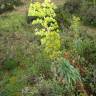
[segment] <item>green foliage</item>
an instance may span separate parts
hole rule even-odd
[[[80,10],[80,14],[79,14],[81,18],[85,25],[96,26],[96,11],[95,13],[96,7],[96,0],[86,0],[82,1],[82,2]]]
[[[46,51],[48,55],[49,53],[49,56],[54,57],[56,57],[56,55],[59,55],[60,51],[59,53],[60,45],[60,37],[58,33],[54,32],[49,32],[51,33],[47,33],[46,38],[43,38],[42,41],[42,45],[46,46],[45,47],[45,53]],[[51,54],[52,54],[52,55],[51,56]]]
[[[14,32],[12,33],[22,31],[24,30],[22,25],[25,23],[25,16],[23,16],[23,15],[19,13],[14,12],[12,13],[11,13],[7,16],[8,15],[0,16],[0,28],[1,32]]]
[[[45,96],[56,96],[54,92],[53,85],[51,81],[49,81],[41,80],[39,84],[37,86],[37,93],[36,93],[32,96],[40,96],[44,95]]]
[[[60,47],[60,37],[58,31],[59,33],[57,21],[55,19],[56,14],[55,13],[54,9],[56,8],[54,4],[52,2],[51,4],[49,0],[45,0],[44,3],[41,4],[37,2],[33,4],[30,4],[29,12],[28,16],[34,16],[38,17],[35,21],[34,19],[32,23],[33,25],[36,24],[34,25],[38,24],[41,25],[41,28],[36,28],[36,35],[42,36],[41,37],[41,43],[44,47],[44,51],[51,57],[54,57],[55,54],[58,54]]]
[[[81,78],[83,82],[85,86],[91,90],[86,89],[88,90],[90,94],[96,94],[95,70],[96,58],[96,39],[88,35],[86,31],[84,26],[82,27],[81,28],[80,18],[75,16],[73,16],[68,12],[65,11],[63,7],[59,9],[56,9],[55,5],[46,1],[46,3],[39,3],[35,2],[30,5],[29,12],[28,16],[34,16],[33,20],[32,25],[26,24],[25,19],[25,14],[22,14],[21,9],[16,11],[9,12],[0,16],[0,96],[23,96],[22,92],[24,92],[24,96],[75,96],[78,90],[74,90],[78,85],[76,87],[76,85]],[[57,59],[57,58],[60,53],[60,56],[62,51],[62,57]],[[87,28],[90,32],[90,34],[96,36]],[[78,69],[79,69],[82,77],[80,78],[80,75]],[[60,29],[62,31],[59,36]],[[64,0],[62,0],[59,2],[64,2]],[[79,94],[83,96],[82,92]],[[55,0],[58,4],[59,1]],[[36,29],[35,31],[34,33],[34,29]],[[8,70],[4,70],[4,68],[6,69]],[[77,11],[74,12],[78,13]],[[92,5],[87,5],[90,6]],[[59,24],[56,23],[58,22]],[[48,57],[50,56],[51,58]],[[83,70],[84,72],[81,71]]]
[[[72,14],[74,13],[78,13],[80,10],[80,8],[81,0],[67,0],[64,5],[64,10]]]
[[[56,14],[56,19],[61,30],[64,31],[65,31],[65,28],[68,28],[70,26],[71,22],[71,14],[69,12],[65,12],[64,8],[62,7],[64,6],[57,6],[59,7],[55,10]]]
[[[85,47],[85,42],[87,45],[86,41],[83,41],[83,40],[79,38],[80,39],[75,40],[74,43],[73,48],[74,48],[76,53],[81,56],[83,55]]]
[[[81,17],[86,25],[91,25],[96,26],[96,5],[95,7],[93,6],[85,9],[87,10],[85,11],[83,11],[81,16],[83,17]]]
[[[71,90],[72,87],[73,89],[73,87],[76,83],[76,81],[80,80],[80,75],[78,70],[71,65],[69,61],[63,58],[61,58],[59,59],[53,63],[52,68],[52,70],[54,74],[55,78],[57,78],[64,83],[64,84],[66,88]]]
[[[84,52],[83,53],[84,58],[90,63],[95,66],[96,58],[96,41],[92,40],[94,41],[88,40],[90,41],[86,41],[85,44],[86,45],[87,45],[85,48]]]
[[[17,67],[18,65],[16,60],[10,58],[6,58],[8,59],[4,61],[3,67],[6,69],[11,70]]]
[[[95,72],[96,66],[96,41],[92,40],[86,40],[85,45],[86,45],[85,49],[83,53],[83,56],[85,60],[84,65],[87,69],[87,72],[85,74],[83,78],[83,82],[86,84],[87,88],[90,88],[89,93],[94,94],[96,94],[96,76],[95,78],[96,70]]]
[[[45,54],[42,52],[40,52],[37,56],[34,66],[36,67],[36,70],[34,71],[38,70],[38,75],[41,75],[41,73],[45,80],[46,79],[52,78],[52,73],[50,69],[51,65],[51,61],[49,57]]]
[[[21,4],[21,1],[19,0],[0,0],[0,13],[2,13],[8,10],[10,10],[14,9],[15,6]]]
[[[20,96],[21,96],[21,92],[19,92],[20,90],[19,88],[21,87],[21,84],[16,84],[18,83],[11,85],[12,84],[8,84],[6,88],[7,89],[3,91],[0,95],[3,96],[17,96],[15,95]],[[18,90],[19,90],[19,91],[18,91]]]
[[[84,47],[84,43],[81,37],[80,36],[81,31],[80,28],[81,28],[80,19],[79,17],[73,16],[70,28],[71,28],[71,31],[73,35],[73,40],[72,47],[73,49],[71,50],[73,50],[77,53],[75,54],[82,55],[83,53]]]
[[[70,13],[70,15],[75,14],[79,16],[80,16],[80,17],[84,23],[85,25],[89,25],[96,26],[96,11],[95,13],[96,7],[96,0],[67,0],[64,5],[64,9],[63,9],[66,13]]]
[[[75,16],[73,16],[70,28],[71,28],[71,29],[74,33],[74,38],[77,39],[80,33],[80,18]]]
[[[42,77],[41,79],[36,86],[31,88],[29,86],[29,92],[25,93],[25,96],[43,96],[41,95],[48,96],[67,96],[65,95],[69,96],[73,94],[68,93],[66,94],[64,86],[60,85],[57,81],[49,80],[44,80]]]

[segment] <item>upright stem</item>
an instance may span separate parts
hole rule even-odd
[[[96,4],[95,0],[93,0],[93,4],[95,8],[95,2]]]

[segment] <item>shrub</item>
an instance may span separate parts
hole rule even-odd
[[[15,7],[13,6],[16,6],[22,3],[21,2],[20,0],[0,0],[0,13],[3,13],[4,11],[11,10]]]
[[[83,57],[84,57],[86,62],[85,63],[84,65],[87,69],[87,71],[84,77],[84,82],[86,85],[86,87],[90,89],[89,92],[91,94],[96,94],[96,75],[95,77],[96,71],[95,72],[96,66],[96,41],[90,40],[90,41],[86,41],[85,44],[87,42],[88,44],[88,46],[86,46],[84,52],[83,53]]]
[[[15,59],[11,58],[7,58],[4,62],[3,67],[6,69],[11,70],[17,67],[17,61]]]
[[[51,65],[51,60],[47,57],[49,56],[47,56],[43,53],[39,53],[41,54],[38,54],[36,62],[35,66],[36,64],[37,68],[38,72],[39,70],[39,74],[42,74],[44,78],[44,79],[48,79],[52,78],[52,73],[50,69]]]
[[[64,30],[66,26],[67,29],[70,25],[72,23],[70,22],[71,20],[71,14],[69,12],[65,12],[64,8],[62,7],[64,6],[61,6],[59,7],[55,10],[56,14],[56,19],[61,30],[66,31]]]
[[[56,6],[48,0],[45,0],[44,3],[40,3],[38,2],[31,4],[30,5],[29,11],[29,15],[33,16],[37,16],[38,17],[35,21],[34,19],[32,23],[34,25],[39,25],[42,27],[40,28],[37,27],[35,30],[36,31],[36,35],[39,35],[41,38],[41,43],[43,47],[44,45],[44,52],[48,54],[51,58],[54,57],[59,54],[60,44],[60,36],[58,32],[59,32],[59,28],[57,22],[55,18],[56,17],[55,10]]]
[[[64,84],[65,88],[69,90],[70,88],[70,90],[75,87],[73,87],[76,83],[76,81],[80,80],[80,75],[78,70],[73,67],[67,59],[61,58],[59,59],[52,64],[52,71],[54,74],[55,79],[60,80],[58,81],[62,84]]]
[[[90,25],[96,26],[96,7],[89,7],[91,8],[87,8],[84,12],[83,11],[81,17],[85,24]]]
[[[88,44],[89,42],[89,46],[86,46],[86,47],[83,54],[85,55],[83,55],[86,60],[90,63],[95,66],[96,58],[96,41],[88,41],[90,42],[87,41]]]
[[[75,13],[79,12],[80,8],[81,0],[68,0],[64,5],[64,10],[72,14]]]
[[[20,82],[19,79],[18,80],[16,76],[13,76],[11,77],[10,78],[5,85],[3,89],[4,90],[0,90],[0,96],[21,96],[22,95],[21,92],[22,88],[24,85],[24,83]]]
[[[39,82],[37,85],[38,86],[33,87],[31,91],[30,89],[29,95],[27,92],[26,96],[71,96],[69,94],[71,93],[66,93],[64,88],[65,87],[61,85],[56,81],[47,80],[47,81],[43,79],[40,81]]]
[[[91,65],[86,66],[88,67],[88,71],[87,71],[85,76],[84,77],[83,82],[84,82],[86,86],[86,90],[87,89],[89,94],[93,94],[96,95],[96,78],[95,73],[96,75],[95,66],[90,64]]]

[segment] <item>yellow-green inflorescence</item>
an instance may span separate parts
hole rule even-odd
[[[59,29],[56,19],[55,20],[56,15],[54,9],[55,11],[56,7],[53,3],[52,4],[50,0],[46,0],[42,3],[36,2],[35,3],[31,3],[29,9],[28,15],[30,16],[37,17],[37,19],[33,20],[32,24],[35,25],[35,24],[39,24],[41,27],[42,28],[37,28],[35,29],[36,33],[36,35],[42,36],[41,37],[41,43],[44,47],[44,52],[46,52],[52,59],[55,55],[56,56],[60,53],[59,49],[60,51],[60,44],[61,46],[60,42],[60,38],[59,31],[60,33]]]

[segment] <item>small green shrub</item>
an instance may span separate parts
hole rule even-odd
[[[12,77],[10,77],[9,81],[8,79],[8,84],[7,82],[5,86],[2,91],[1,89],[0,91],[0,96],[21,96],[22,94],[22,87],[25,85],[23,83],[16,79],[18,78],[14,76]]]
[[[14,9],[14,6],[16,6],[20,4],[21,4],[21,0],[0,0],[0,13],[2,13],[8,10],[10,10]]]
[[[60,30],[66,31],[65,30],[65,28],[69,28],[69,27],[71,23],[71,14],[69,12],[65,12],[64,8],[62,7],[64,6],[61,6],[59,7],[55,10],[56,14],[56,19],[60,28]]]
[[[96,75],[95,77],[96,72],[95,69],[96,69],[95,65],[90,64],[90,65],[87,66],[88,71],[87,71],[85,76],[83,77],[83,81],[85,84],[87,89],[89,89],[88,92],[90,94],[94,94],[95,96],[96,92]]]
[[[81,17],[85,24],[87,25],[91,25],[96,26],[96,7],[89,7],[91,8],[87,8],[84,12],[83,11]]]
[[[52,78],[51,65],[51,61],[49,57],[48,59],[48,55],[47,57],[43,52],[39,54],[38,54],[35,66],[37,66],[37,70],[39,71],[39,75],[42,74],[44,78],[44,79],[48,79]]]
[[[86,47],[83,54],[84,58],[90,63],[95,66],[96,58],[96,41],[89,41],[89,46],[86,46]],[[87,42],[88,44],[88,41]]]
[[[95,12],[96,8],[96,0],[83,0],[81,5],[80,12],[79,14],[84,24],[87,25],[96,26],[96,10]]]
[[[81,0],[67,0],[67,2],[65,2],[64,6],[64,10],[72,14],[75,13],[79,12],[80,8]]]
[[[52,64],[52,71],[54,74],[54,78],[56,79],[57,77],[57,81],[58,79],[61,83],[62,85],[63,83],[67,90],[71,89],[70,90],[75,87],[73,87],[76,83],[76,81],[80,80],[80,75],[78,70],[72,66],[68,60],[63,58],[61,58],[59,59]]]
[[[5,69],[11,70],[17,67],[18,65],[17,61],[15,59],[11,58],[6,58],[8,59],[5,59],[3,66]]]

